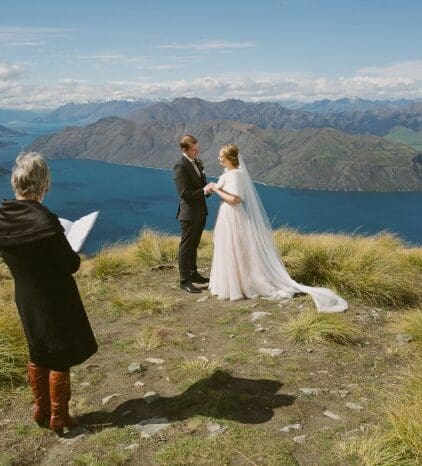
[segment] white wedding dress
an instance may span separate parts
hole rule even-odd
[[[295,293],[307,293],[311,295],[319,312],[342,312],[348,308],[347,302],[329,289],[302,285],[294,281],[289,275],[279,257],[273,238],[269,221],[252,181],[242,159],[240,157],[240,167],[230,170],[226,170],[217,183],[218,187],[228,193],[238,196],[241,200],[240,204],[230,205],[225,202],[221,203],[214,231],[214,250],[210,276],[209,289],[212,294],[223,300],[235,300],[246,298],[266,297],[273,299],[292,297]]]

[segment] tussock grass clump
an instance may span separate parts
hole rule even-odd
[[[130,247],[113,247],[104,249],[93,258],[91,266],[91,274],[96,278],[103,281],[113,278],[118,278],[128,273],[128,271],[131,265],[131,258],[128,254]]]
[[[418,464],[409,457],[403,446],[395,444],[393,438],[381,433],[380,429],[376,429],[364,437],[341,443],[337,454],[345,464],[360,466],[417,466]]]
[[[367,466],[416,466],[422,464],[422,369],[422,357],[418,354],[416,361],[412,364],[403,378],[401,388],[388,396],[380,419],[385,420],[384,425],[378,427],[371,433],[359,438],[341,442],[339,446],[339,455],[346,464],[357,464]]]
[[[201,380],[209,377],[216,371],[218,367],[216,363],[209,361],[205,361],[201,359],[197,359],[195,360],[181,360],[177,362],[174,368],[174,374],[178,381],[184,384],[184,386],[188,386]]]
[[[139,292],[135,294],[127,293],[114,293],[107,308],[107,314],[111,317],[117,318],[126,315],[138,315],[136,316],[150,315],[164,313],[175,309],[179,303],[179,299],[169,296],[159,292],[149,291],[144,292]]]
[[[14,284],[11,278],[8,270],[4,263],[0,261],[0,389],[11,388],[25,380],[25,369],[28,361],[27,348],[22,326],[14,301]]]
[[[386,233],[371,237],[367,237],[335,234],[301,234],[293,230],[281,229],[274,232],[275,242],[290,274],[297,281],[308,285],[329,287],[348,298],[356,299],[366,304],[390,308],[399,308],[412,307],[422,303],[422,288],[418,285],[422,280],[422,248],[408,248],[394,235]],[[92,270],[94,276],[102,280],[119,277],[139,267],[146,267],[176,263],[180,238],[144,229],[137,241],[131,245],[106,249],[94,258]],[[212,233],[205,230],[198,251],[199,260],[211,261],[213,248]]]
[[[341,344],[352,344],[356,339],[359,334],[357,327],[348,320],[346,316],[337,314],[318,313],[314,311],[306,311],[295,319],[291,320],[284,326],[280,330],[283,335],[287,335],[289,339],[297,343],[324,342],[333,342]]]
[[[144,315],[150,315],[160,313],[164,313],[172,310],[179,304],[179,300],[173,297],[157,292],[151,291],[147,292],[140,293],[136,296],[130,300],[131,306],[132,311]]]
[[[160,347],[163,343],[163,335],[162,337],[163,332],[159,329],[151,326],[146,326],[148,327],[143,328],[136,339],[135,344],[136,348],[146,352],[147,351]]]
[[[25,377],[25,369],[28,358],[27,354],[26,343],[23,332],[22,326],[14,306],[0,303],[0,388],[10,388],[19,383],[23,382]]]
[[[398,314],[393,321],[390,326],[391,330],[397,333],[407,334],[412,336],[414,341],[422,343],[422,309],[411,310]]]
[[[422,280],[422,273],[418,263],[418,252],[408,253],[401,241],[392,234],[384,234],[373,237],[356,237],[352,236],[327,234],[319,235],[303,235],[299,238],[296,233],[287,231],[283,235],[280,231],[275,234],[280,253],[288,254],[283,256],[290,273],[295,280],[308,285],[321,286],[326,286],[334,289],[345,296],[355,298],[367,304],[392,308],[401,308],[416,305],[422,301],[422,289],[418,285]]]
[[[422,248],[408,248],[405,253],[405,258],[406,256],[408,262],[413,266],[417,268],[420,273],[422,273]]]
[[[286,228],[282,228],[274,231],[274,240],[277,247],[283,259],[290,254],[295,251],[300,251],[303,244],[305,240],[305,236],[294,230]]]
[[[204,231],[202,235],[200,244],[198,250],[198,257],[203,260],[211,261],[213,253],[213,235],[211,231]]]
[[[391,397],[390,401],[385,409],[385,412],[391,434],[398,443],[403,445],[415,458],[422,462],[422,368],[422,357],[419,356],[409,369],[409,373],[406,377],[403,391]]]
[[[149,267],[162,264],[174,263],[177,259],[179,240],[177,237],[171,236],[150,230],[143,230],[136,244],[137,248],[136,254],[141,263]]]

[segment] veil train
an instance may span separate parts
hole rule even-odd
[[[319,312],[325,312],[332,313],[345,311],[348,307],[347,302],[331,290],[326,288],[306,286],[295,281],[290,277],[278,253],[273,237],[272,229],[267,215],[242,157],[239,154],[239,172],[244,192],[243,205],[250,223],[251,231],[261,256],[266,273],[270,279],[280,291],[280,295],[293,295],[297,293],[308,293],[313,299]],[[274,297],[278,297],[276,292]]]

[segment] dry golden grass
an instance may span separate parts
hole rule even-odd
[[[135,344],[136,348],[146,352],[159,347],[163,344],[163,332],[159,328],[148,326],[141,330],[136,339]]]
[[[134,255],[132,250],[134,249],[132,245],[127,245],[125,246],[119,245],[117,246],[104,249],[97,254],[90,262],[90,271],[93,277],[103,281],[105,281],[111,278],[118,278],[130,272],[136,265],[133,260]]]
[[[194,383],[211,376],[216,370],[217,370],[218,366],[215,362],[202,360],[203,359],[195,359],[193,360],[181,360],[177,362],[173,369],[173,375],[177,380],[180,383],[184,386],[189,386]]]
[[[362,466],[417,466],[418,464],[408,456],[405,449],[400,445],[394,444],[393,438],[385,434],[381,433],[380,429],[375,429],[360,439],[354,439],[350,441],[339,444],[339,448],[336,455],[340,457],[340,464]]]
[[[380,415],[380,419],[384,421],[384,425],[378,427],[368,434],[360,438],[355,438],[349,441],[342,441],[339,445],[338,453],[341,460],[346,464],[357,464],[367,466],[416,466],[422,464],[422,354],[417,354],[415,359],[402,378],[401,387],[388,395],[383,411]]]
[[[24,380],[24,371],[27,361],[27,353],[25,340],[22,328],[16,307],[14,303],[14,286],[12,280],[0,279],[0,388],[11,387]],[[8,274],[5,275],[9,278]]]
[[[293,230],[281,229],[274,232],[275,242],[290,274],[295,280],[308,285],[326,286],[334,289],[349,299],[355,299],[366,304],[390,308],[401,308],[412,307],[422,303],[422,287],[418,286],[422,279],[422,248],[407,248],[395,235],[385,234],[369,237],[334,234],[301,234]],[[139,266],[148,267],[159,265],[176,263],[179,243],[179,238],[155,232],[151,230],[144,230],[135,244],[103,250],[94,260],[92,269],[94,276],[102,280],[134,272]],[[199,259],[209,261],[212,257],[212,232],[205,231],[198,251]]]
[[[106,314],[110,317],[116,318],[127,315],[138,316],[146,316],[156,314],[165,313],[177,308],[180,300],[169,295],[160,292],[156,292],[152,291],[129,292],[131,291],[114,291],[109,300],[108,307],[106,304]]]
[[[394,319],[390,325],[390,330],[396,333],[406,334],[412,336],[413,340],[419,343],[422,343],[422,309],[414,309],[396,315]]]
[[[422,280],[422,272],[418,264],[420,249],[407,250],[401,241],[391,234],[384,234],[372,237],[363,237],[343,235],[324,234],[300,235],[296,232],[287,230],[275,232],[276,241],[290,274],[295,280],[308,285],[326,286],[335,289],[341,294],[349,298],[354,298],[367,304],[391,308],[402,308],[416,305],[422,302],[422,288],[418,285]]]
[[[416,458],[422,462],[422,357],[420,354],[410,367],[402,382],[403,390],[393,395],[385,409],[385,414],[389,425],[389,429],[395,440],[400,443]]]
[[[280,332],[291,340],[297,343],[324,342],[333,342],[341,344],[350,344],[354,342],[359,335],[359,331],[355,325],[351,323],[345,315],[337,314],[318,313],[315,311],[305,311],[296,318],[291,320],[286,324],[281,327]]]
[[[405,255],[405,256],[411,265],[416,267],[419,271],[421,274],[422,272],[422,248],[410,248],[406,250]]]
[[[198,250],[198,257],[202,260],[204,260],[211,261],[213,252],[213,235],[211,231],[204,231],[202,235],[200,244]]]
[[[0,388],[8,387],[12,387],[16,384],[24,381],[25,368],[28,359],[25,339],[20,321],[15,306],[10,304],[6,304],[0,301]]]
[[[178,237],[171,236],[153,231],[154,230],[143,230],[141,233],[139,238],[136,243],[136,255],[141,264],[149,267],[157,265],[172,263],[177,260],[177,256],[179,241]]]

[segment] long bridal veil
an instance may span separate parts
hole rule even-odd
[[[332,313],[345,311],[348,307],[347,302],[332,291],[326,288],[314,287],[306,286],[295,281],[290,277],[284,265],[280,259],[278,253],[274,240],[270,223],[268,217],[244,162],[243,158],[239,154],[239,172],[243,189],[243,205],[250,223],[250,227],[262,260],[266,273],[281,295],[292,295],[296,293],[305,293],[310,294],[314,301],[318,311]]]

